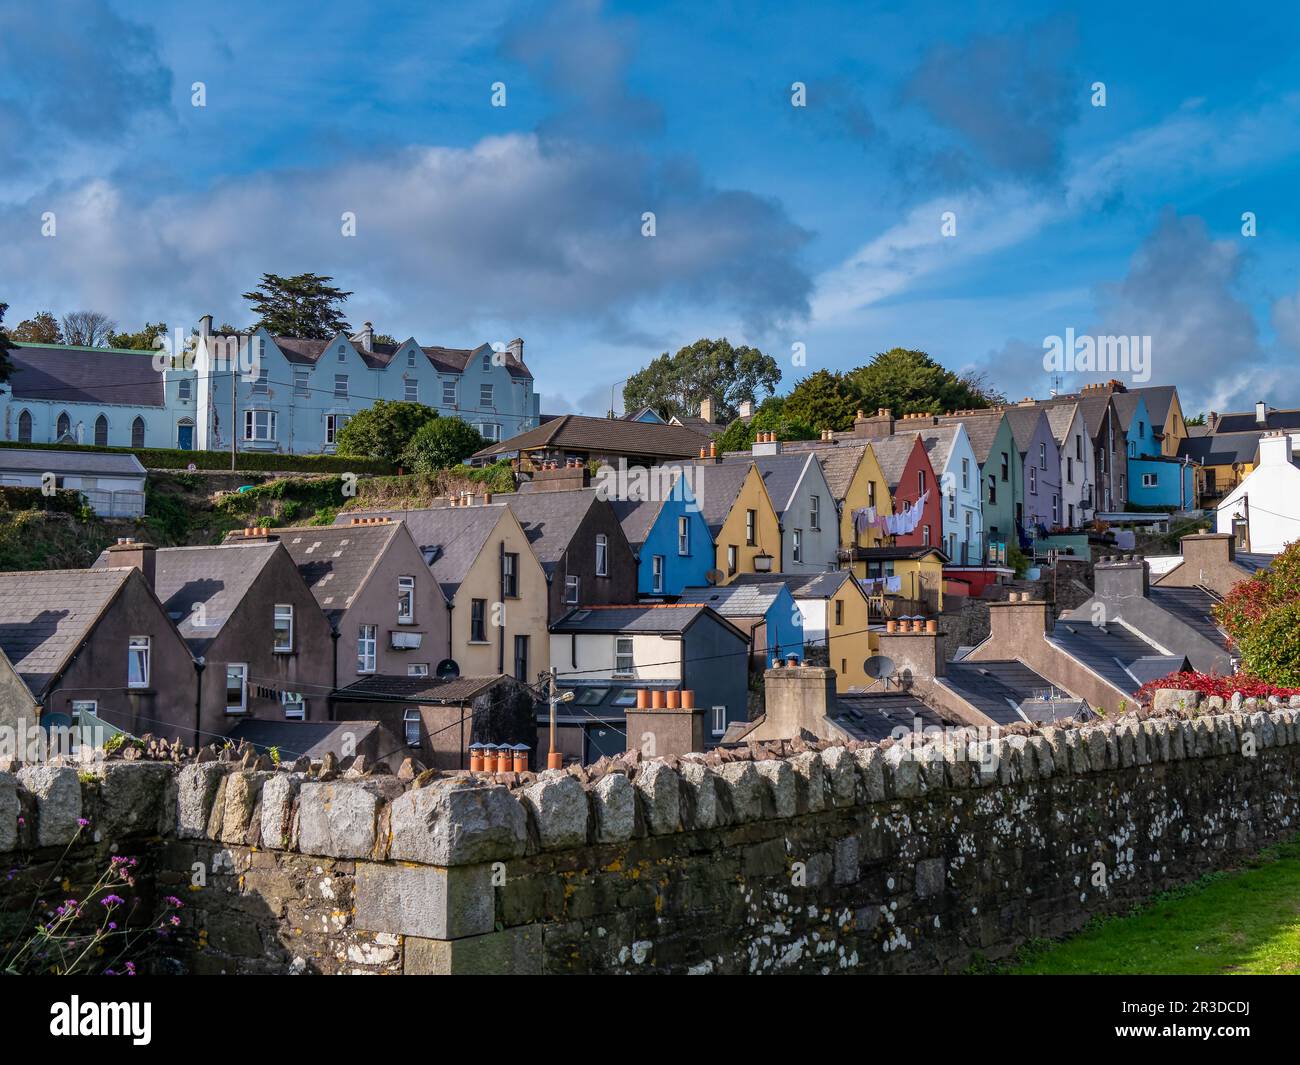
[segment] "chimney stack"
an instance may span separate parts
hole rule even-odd
[[[522,363],[523,357],[524,342],[522,338],[516,337],[507,346],[507,352],[517,361]]]
[[[368,321],[363,323],[363,327],[359,334],[352,339],[359,341],[363,349],[367,352],[373,351],[374,331],[372,323]]]
[[[715,413],[714,400],[710,397],[705,397],[700,401],[699,408],[699,417],[706,422],[711,423],[715,421]]]
[[[739,402],[738,407],[738,416],[743,419],[753,417],[754,405],[752,399],[744,399]]]
[[[212,335],[213,323],[213,317],[210,313],[200,316],[199,323],[199,334],[202,339],[206,339]]]
[[[899,677],[903,670],[909,670],[914,681],[929,681],[944,675],[945,665],[941,650],[940,635],[935,620],[922,622],[900,622],[892,631],[888,624],[886,632],[879,634],[878,641],[879,654],[892,660],[895,666],[894,678]]]
[[[760,730],[763,739],[782,739],[798,737],[802,730],[824,738],[840,735],[839,731],[830,728],[826,720],[835,707],[836,671],[826,667],[800,665],[782,666],[778,658],[776,665],[764,673],[764,720]]]
[[[1127,554],[1122,556],[1105,556],[1094,565],[1094,580],[1096,597],[1106,602],[1113,602],[1126,599],[1147,597],[1149,587],[1149,565],[1142,555]]]
[[[1007,654],[1011,655],[1015,648],[1035,647],[1050,629],[1052,620],[1049,605],[1045,600],[1033,600],[1028,592],[1018,592],[1012,591],[1006,601],[989,602],[990,626],[989,642],[998,647],[1007,649]]]
[[[1255,420],[1258,427],[1265,427],[1267,424],[1267,408],[1264,401],[1258,401],[1255,405]]]
[[[782,445],[775,432],[768,431],[758,433],[752,448],[752,455],[759,456],[778,455],[782,453]]]
[[[132,567],[140,570],[151,589],[155,586],[156,570],[156,548],[151,544],[128,537],[123,537],[108,548],[110,567]]]
[[[1293,454],[1292,441],[1287,431],[1267,432],[1260,438],[1258,443],[1260,466],[1266,466],[1291,465]]]
[[[854,422],[854,435],[861,438],[873,438],[893,436],[895,428],[895,420],[890,408],[879,408],[875,416],[867,417],[860,409]]]

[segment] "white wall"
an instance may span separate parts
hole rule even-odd
[[[1234,517],[1240,515],[1249,519],[1250,551],[1274,554],[1282,551],[1287,544],[1300,539],[1300,470],[1292,462],[1291,440],[1284,436],[1260,438],[1260,463],[1218,506],[1217,531],[1232,534]]]
[[[573,680],[594,681],[614,679],[616,634],[583,634],[577,635],[556,633],[551,635],[551,661],[561,682],[568,676]],[[682,681],[681,663],[682,641],[653,634],[632,634],[635,680]],[[576,638],[576,664],[574,651]]]

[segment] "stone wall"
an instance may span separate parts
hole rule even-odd
[[[185,899],[182,924],[163,964],[188,972],[959,972],[981,957],[1003,958],[1029,938],[1059,936],[1243,857],[1300,826],[1300,708],[1235,699],[1219,713],[1202,712],[1194,692],[1159,693],[1158,714],[1097,725],[1029,728],[990,738],[971,730],[864,745],[776,743],[673,760],[638,761],[635,752],[583,769],[479,779],[425,774],[413,782],[353,770],[267,771],[248,763],[212,761],[177,768],[148,762],[107,762],[88,772],[49,766],[0,775],[0,863],[21,870],[3,908],[11,915],[34,888],[29,885],[87,820],[69,861],[84,872],[110,852],[141,853],[144,889]]]

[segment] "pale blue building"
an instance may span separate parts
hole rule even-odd
[[[531,373],[523,361],[522,339],[498,348],[485,344],[471,350],[421,346],[413,337],[397,345],[376,343],[369,322],[354,336],[341,332],[329,340],[304,340],[273,336],[263,328],[234,337],[213,336],[210,315],[201,320],[195,360],[197,405],[199,409],[197,447],[204,450],[226,450],[231,446],[230,427],[233,419],[238,450],[307,454],[334,452],[338,433],[352,415],[380,400],[419,402],[433,408],[442,416],[461,417],[489,440],[501,441],[539,425],[539,402]]]
[[[0,422],[5,440],[36,444],[69,443],[119,447],[194,448],[197,402],[196,374],[193,370],[162,368],[156,352],[24,343],[18,343],[8,352],[13,368],[9,380],[0,384]]]

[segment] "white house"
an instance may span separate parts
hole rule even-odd
[[[1217,506],[1217,532],[1233,534],[1239,549],[1255,553],[1274,554],[1281,552],[1287,544],[1300,539],[1300,468],[1295,461],[1293,448],[1300,444],[1300,432],[1290,436],[1285,430],[1267,433],[1259,439],[1259,464]]]
[[[144,514],[146,470],[134,454],[59,450],[33,450],[0,448],[0,484],[26,487],[79,490],[92,508],[100,517],[140,517]]]
[[[926,426],[921,431],[921,436],[939,483],[941,497],[943,536],[942,548],[954,565],[978,564],[983,558],[983,527],[980,466],[965,426],[960,423],[942,426]]]

